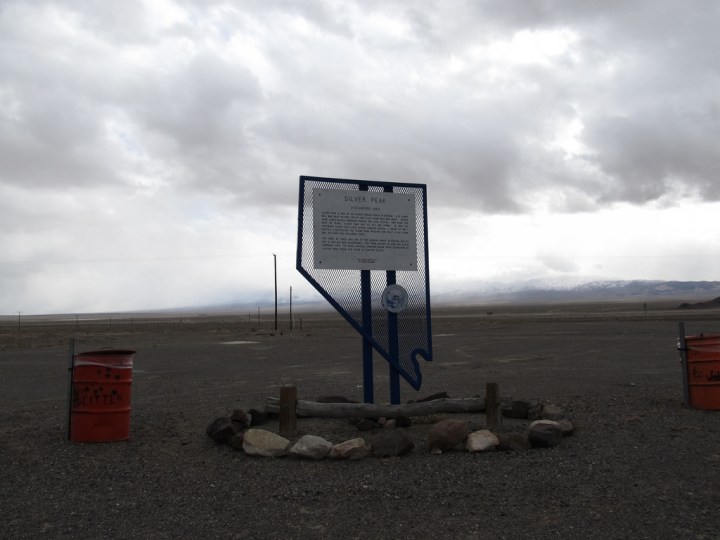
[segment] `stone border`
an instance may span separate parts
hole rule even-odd
[[[467,421],[449,418],[440,419],[443,415],[405,418],[349,419],[349,423],[355,425],[359,431],[377,430],[368,439],[357,437],[335,444],[318,435],[303,435],[294,442],[271,431],[259,428],[268,418],[268,413],[250,409],[246,411],[237,409],[230,416],[216,418],[206,429],[207,435],[219,444],[225,444],[250,456],[271,457],[290,456],[307,459],[318,460],[328,458],[336,459],[359,460],[371,456],[383,458],[405,456],[414,450],[415,444],[403,428],[416,424],[433,424],[428,433],[428,450],[432,455],[462,448],[471,454],[496,450],[505,451],[516,451],[557,446],[564,436],[573,435],[575,428],[562,409],[553,404],[530,400],[514,400],[508,398],[501,400],[500,409],[504,418],[532,420],[525,434],[480,428]]]

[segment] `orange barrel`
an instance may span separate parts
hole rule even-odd
[[[685,336],[686,363],[689,397],[689,404],[693,407],[706,410],[720,410],[720,334],[702,334],[695,336]]]
[[[74,442],[108,442],[128,439],[130,430],[131,393],[133,357],[136,351],[126,350],[101,350],[82,353],[75,355],[73,364],[70,424],[70,440]]]

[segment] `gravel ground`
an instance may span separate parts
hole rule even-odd
[[[113,325],[0,327],[0,485],[0,538],[374,538],[584,538],[711,539],[720,537],[720,414],[683,407],[681,375],[676,348],[677,322],[683,316],[689,333],[720,331],[718,312],[631,311],[627,308],[588,306],[531,312],[515,309],[437,311],[433,319],[435,362],[422,365],[425,386],[419,394],[403,385],[404,401],[445,390],[453,397],[469,397],[483,392],[487,382],[498,382],[502,394],[551,402],[563,408],[576,425],[576,433],[554,449],[476,454],[454,451],[436,457],[426,452],[426,425],[409,428],[417,447],[408,457],[351,462],[253,458],[210,441],[204,430],[215,417],[262,404],[267,396],[278,396],[280,384],[296,383],[300,400],[333,394],[362,399],[361,339],[338,318],[307,317],[302,330],[278,332],[251,328],[246,319],[193,319],[195,324],[140,322]],[[77,352],[106,347],[137,349],[133,374],[132,428],[130,441],[80,445],[66,440],[68,338],[77,337]],[[354,428],[342,420],[300,419],[298,436],[310,432],[338,442],[358,435]],[[375,360],[375,395],[379,402],[388,397],[385,363]],[[505,421],[504,430],[524,430],[525,423]],[[484,415],[466,417],[482,424]]]

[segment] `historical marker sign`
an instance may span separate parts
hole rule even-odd
[[[373,403],[372,352],[377,351],[390,365],[390,390],[392,403],[399,403],[399,377],[403,377],[413,388],[420,389],[422,379],[418,359],[432,360],[427,239],[427,197],[425,185],[301,176],[300,181],[297,269],[363,337],[364,400]]]
[[[397,270],[417,270],[416,213],[416,200],[413,194],[386,192],[377,193],[356,190],[322,189],[317,188],[313,190],[314,258],[314,268],[321,269]]]

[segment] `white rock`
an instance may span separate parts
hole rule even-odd
[[[363,438],[356,438],[334,445],[330,452],[330,457],[336,459],[344,459],[357,460],[362,459],[370,455],[371,450]]]
[[[466,448],[468,452],[482,452],[490,450],[499,445],[499,440],[497,436],[490,431],[483,429],[470,433],[466,441]]]
[[[279,457],[286,454],[291,444],[290,441],[274,433],[260,429],[249,429],[244,433],[243,451],[249,455],[267,457]]]
[[[305,435],[298,440],[292,447],[289,452],[290,455],[304,458],[320,460],[326,457],[332,449],[333,445],[332,443],[321,437],[313,435]]]

